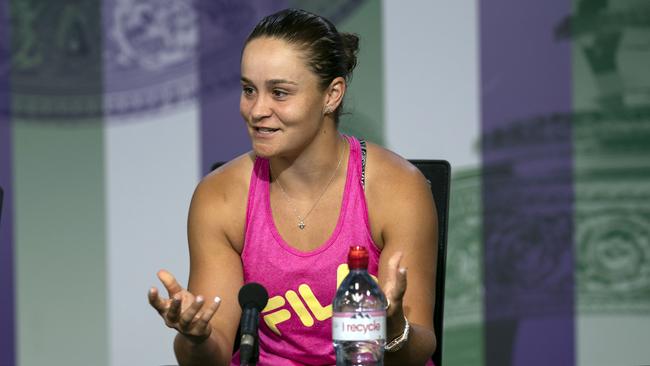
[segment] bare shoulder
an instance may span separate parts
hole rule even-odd
[[[226,200],[236,198],[232,194],[248,187],[242,187],[249,182],[254,160],[254,157],[251,152],[241,155],[219,167],[205,176],[198,185],[194,194],[202,196],[206,195],[214,199]]]
[[[243,231],[245,224],[245,215],[250,178],[255,157],[250,153],[245,153],[228,162],[206,175],[198,184],[193,194],[188,222],[189,229],[199,227],[203,230],[208,230],[215,234],[219,233],[224,236],[231,245],[238,247],[243,238]]]
[[[429,192],[429,188],[426,179],[422,174],[419,169],[412,164],[406,159],[394,152],[373,143],[368,143],[368,148],[366,170],[367,193],[372,195],[379,194],[385,198],[385,194],[415,194],[418,192]]]

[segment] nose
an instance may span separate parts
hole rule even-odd
[[[270,116],[272,112],[269,101],[267,99],[264,95],[260,95],[252,102],[251,111],[251,116],[254,121],[258,121]]]

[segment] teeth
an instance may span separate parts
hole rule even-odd
[[[259,128],[258,130],[261,132],[268,133],[276,131],[278,129],[264,128]]]

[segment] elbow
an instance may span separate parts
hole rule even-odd
[[[430,360],[437,347],[437,341],[433,330],[416,325],[412,325],[412,332],[408,342],[405,347],[398,351],[393,353],[385,353],[385,365],[396,365],[403,366],[407,365],[420,366],[426,364]]]
[[[433,355],[437,348],[437,338],[433,330],[428,329],[424,330],[418,334],[419,336],[414,345],[414,353],[412,359],[414,361],[413,365],[423,365],[427,363],[427,361],[431,360]]]
[[[423,362],[426,363],[427,360],[430,360],[437,349],[437,339],[436,334],[432,331],[430,331],[430,336],[428,337],[424,343],[423,347],[426,351],[424,352],[426,356],[426,357]],[[435,365],[438,366],[440,365]]]
[[[438,346],[437,341],[437,337],[435,333],[436,332],[432,332],[432,336],[430,348],[430,354],[429,359],[436,351]]]

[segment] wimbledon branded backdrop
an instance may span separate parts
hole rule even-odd
[[[650,313],[650,81],[650,6],[648,0],[553,0],[536,4],[505,0],[486,3],[471,1],[401,1],[341,0],[333,1],[127,0],[0,0],[0,184],[6,191],[0,233],[0,365],[155,365],[175,363],[171,345],[173,336],[146,301],[146,291],[157,283],[156,270],[167,267],[184,283],[189,274],[185,222],[191,191],[213,162],[231,159],[250,148],[238,109],[240,51],[245,36],[261,17],[283,7],[302,7],[326,16],[341,29],[361,35],[359,64],[347,97],[343,130],[386,146],[408,158],[448,159],[453,169],[449,235],[443,357],[445,365],[628,365],[649,363]]]

